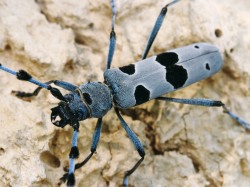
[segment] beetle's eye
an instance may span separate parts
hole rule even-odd
[[[69,94],[67,94],[64,96],[67,101],[69,102],[73,101],[74,98],[73,95]]]

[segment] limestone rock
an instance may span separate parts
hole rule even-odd
[[[248,132],[222,112],[222,108],[212,108],[188,106],[179,104],[151,101],[145,104],[122,112],[125,119],[144,144],[146,153],[145,161],[128,180],[132,186],[172,186],[177,187],[181,186],[200,187],[205,186],[248,187],[250,183],[250,137]],[[54,79],[67,81],[77,85],[90,81],[103,81],[103,72],[106,66],[111,20],[111,10],[108,1],[48,0],[26,1],[2,0],[0,4],[0,63],[15,70],[24,69],[31,73],[33,77],[44,82]],[[246,0],[237,1],[229,0],[215,1],[183,0],[170,8],[149,55],[157,54],[173,48],[197,42],[209,42],[219,47],[224,60],[223,69],[212,77],[179,91],[169,94],[169,96],[183,98],[202,97],[221,100],[240,116],[250,122],[249,112],[250,104],[250,22],[249,17],[250,2]],[[19,81],[11,75],[0,70],[0,133],[0,173],[1,179],[0,186],[58,186],[59,179],[64,173],[63,169],[68,166],[68,156],[71,145],[72,128],[57,129],[50,121],[50,109],[59,102],[43,89],[38,96],[28,101],[24,101],[10,94],[12,90],[33,91],[36,87],[29,83]],[[123,129],[113,110],[111,110],[104,119],[101,139],[96,153],[86,166],[76,172],[76,186],[117,186],[121,185],[124,172],[132,167],[139,157]],[[161,9],[168,1],[153,0],[139,1],[117,1],[118,12],[116,22],[117,45],[112,67],[123,66],[140,60],[153,25]],[[96,120],[91,119],[81,122],[79,140],[80,162],[88,155]]]

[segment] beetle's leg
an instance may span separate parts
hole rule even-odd
[[[91,150],[90,148],[91,153],[86,157],[84,161],[81,162],[76,164],[76,168],[75,169],[81,168],[81,167],[85,165],[96,151],[97,146],[99,141],[102,128],[102,118],[98,118],[98,119],[94,133],[92,139]]]
[[[111,25],[110,40],[108,53],[107,64],[106,69],[110,69],[110,68],[112,61],[115,50],[116,44],[116,34],[114,29],[115,23],[115,19],[117,11],[116,10],[115,0],[110,0],[112,11],[112,23]]]
[[[138,167],[142,162],[144,159],[145,154],[144,149],[142,144],[136,135],[129,127],[120,114],[118,109],[116,108],[115,107],[115,111],[123,127],[127,133],[130,139],[134,145],[137,151],[141,157],[141,158],[130,170],[126,171],[124,177],[123,182],[123,186],[127,187],[128,185],[128,178]]]
[[[186,99],[182,98],[176,98],[162,97],[158,97],[155,99],[160,100],[162,100],[172,102],[180,103],[184,104],[197,105],[201,106],[216,107],[220,107],[225,105],[220,101],[212,100],[211,99],[197,98]]]
[[[164,6],[161,11],[158,17],[152,30],[146,46],[144,53],[142,57],[142,59],[145,59],[146,58],[151,47],[158,32],[161,27],[163,21],[167,12],[169,6],[170,6],[176,3],[181,0],[173,0],[173,1]]]
[[[77,87],[78,89],[78,87],[70,83],[64,81],[56,80],[50,80],[52,81],[45,82],[45,84],[49,84],[48,85],[53,83],[58,86],[66,90],[71,91],[75,90]],[[16,95],[16,96],[21,98],[26,97],[30,97],[37,96],[42,88],[43,87],[38,87],[32,92],[28,92],[16,91],[12,91],[12,93]]]
[[[14,71],[13,70],[6,67],[1,64],[0,65],[0,69],[9,73],[17,77],[17,79],[30,82],[37,85],[42,88],[44,88],[50,91],[53,96],[60,100],[68,102],[67,101],[58,89],[53,87],[46,83],[43,83],[33,78],[32,77],[30,74],[23,70],[19,70],[18,72]]]
[[[79,151],[77,146],[78,130],[74,130],[73,136],[72,139],[72,146],[69,156],[70,160],[70,164],[69,168],[68,177],[67,186],[74,186],[75,182],[74,171],[75,173],[75,159],[79,157]]]
[[[226,113],[232,118],[235,120],[241,125],[248,130],[250,130],[250,124],[245,121],[229,110],[223,102],[209,99],[199,98],[186,99],[178,98],[177,98],[159,97],[155,99],[162,100],[172,102],[180,103],[184,104],[197,105],[211,107],[223,107],[225,113]]]
[[[68,183],[72,184],[74,177],[72,177],[72,173],[71,171],[78,169],[85,165],[89,160],[95,152],[99,141],[102,127],[102,118],[98,118],[98,119],[94,133],[92,139],[91,152],[83,161],[74,165],[74,168],[73,167],[73,165],[70,165],[70,167],[68,173],[64,174],[62,178],[59,180],[62,180],[64,183],[67,179],[68,181]],[[72,144],[72,148],[71,152],[72,152],[73,148],[73,142],[74,138],[73,136]],[[72,155],[71,153],[69,154]]]
[[[74,186],[75,182],[75,178],[74,174],[75,170],[75,159],[79,157],[79,151],[77,146],[77,142],[79,130],[79,122],[74,130],[74,132],[72,138],[72,145],[71,150],[69,155],[70,163],[68,173],[64,174],[65,175],[61,178],[59,179],[62,180],[64,182],[68,181],[67,182],[67,186],[69,187]]]

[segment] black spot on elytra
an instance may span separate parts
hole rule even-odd
[[[166,68],[167,70],[166,74],[166,78],[167,82],[168,82],[173,85],[174,88],[177,89],[183,86],[185,83],[188,77],[187,70],[181,66],[173,65],[175,66],[173,66]]]
[[[134,74],[135,72],[135,65],[133,64],[129,64],[131,65],[124,66],[119,68],[122,72],[127,74],[130,75]]]
[[[208,63],[206,63],[206,69],[209,70],[210,70],[210,67]]]
[[[157,55],[156,60],[158,62],[166,68],[166,81],[172,85],[175,89],[177,89],[183,86],[185,83],[188,77],[187,70],[181,66],[175,64],[179,61],[178,54],[174,52],[167,52],[159,55]]]
[[[92,104],[92,100],[89,94],[87,93],[83,93],[83,95],[84,99],[88,105],[91,105]]]
[[[136,105],[138,105],[148,101],[150,97],[150,91],[143,86],[142,85],[138,85],[135,90],[134,94],[136,101]]]
[[[174,52],[168,52],[164,53],[157,55],[156,60],[158,62],[162,65],[166,67],[169,66],[176,64],[179,60],[178,55]]]

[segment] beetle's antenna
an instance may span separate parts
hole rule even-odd
[[[39,86],[40,87],[44,88],[49,90],[49,85],[43,83],[32,78],[32,76],[30,74],[23,70],[19,70],[18,72],[14,71],[13,70],[6,67],[1,64],[0,65],[0,69],[2,69],[2,70],[7,72],[15,76],[16,76],[17,79],[30,82]]]
[[[67,101],[63,96],[59,89],[53,87],[48,84],[44,83],[41,82],[33,78],[32,77],[30,74],[23,70],[15,71],[0,64],[0,69],[9,73],[15,76],[19,80],[27,81],[34,84],[40,86],[38,87],[44,88],[50,91],[53,96],[60,100],[67,102]]]

